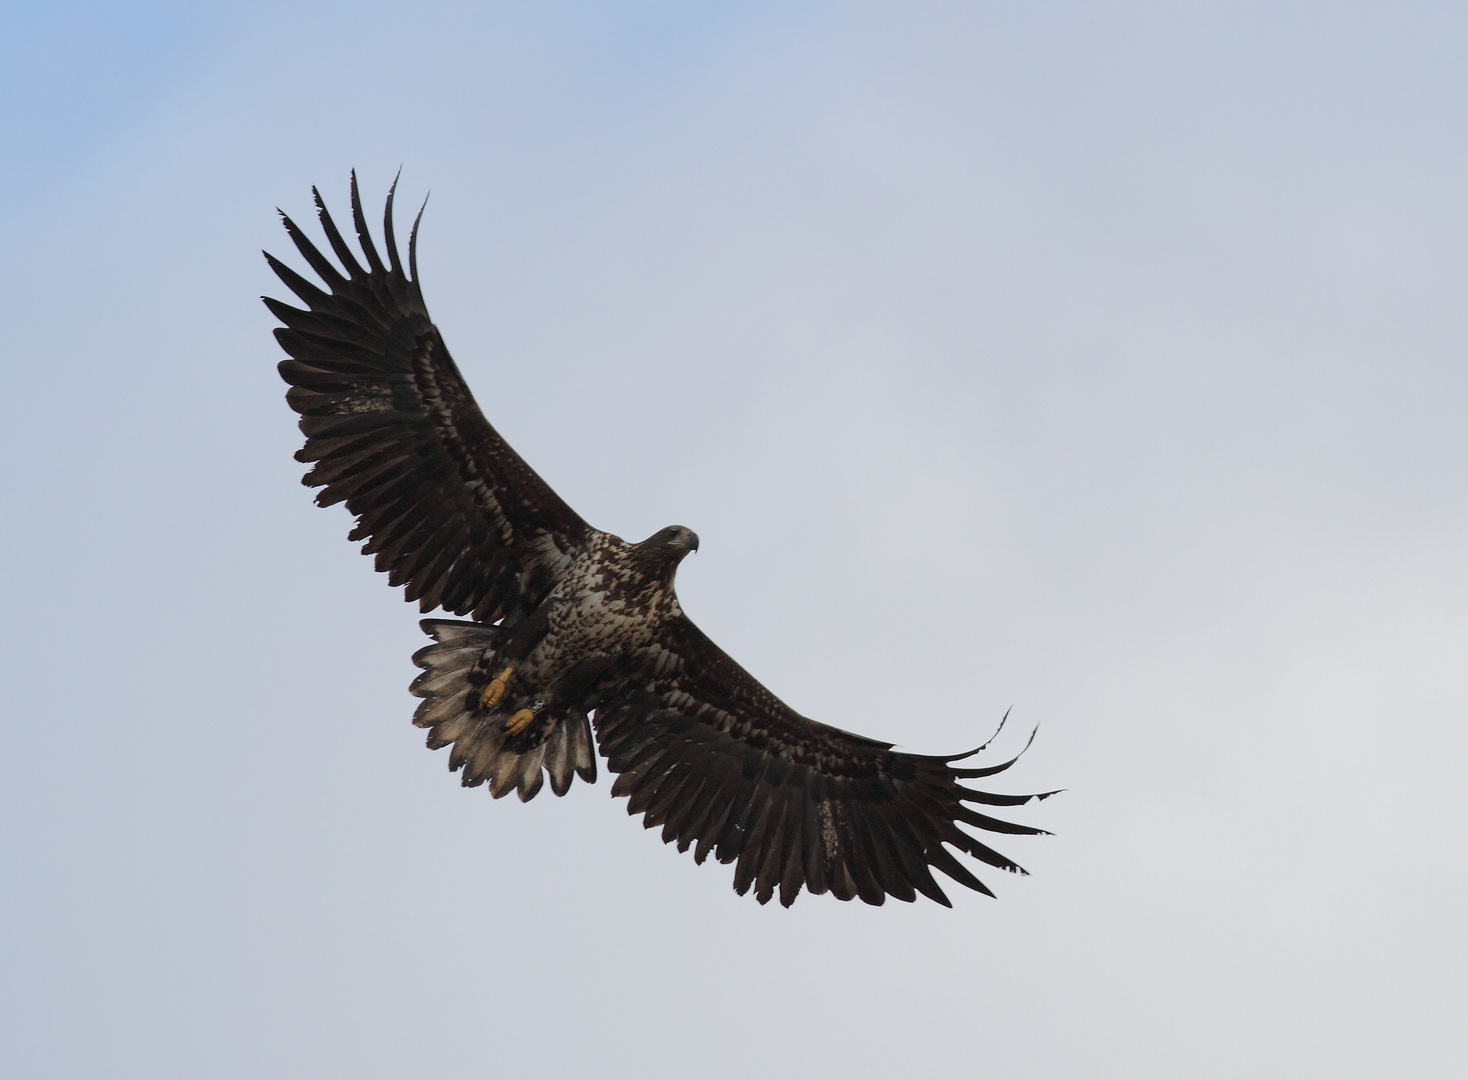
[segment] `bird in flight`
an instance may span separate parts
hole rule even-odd
[[[433,749],[450,747],[449,764],[467,787],[487,784],[493,796],[535,797],[547,779],[556,795],[565,795],[577,774],[589,784],[597,777],[594,741],[616,778],[611,791],[680,850],[734,864],[734,890],[790,906],[802,890],[880,905],[888,895],[910,903],[918,893],[951,907],[932,869],[977,892],[994,895],[953,852],[1010,873],[1024,870],[959,825],[990,833],[1037,834],[1044,830],[990,816],[973,806],[1010,807],[1048,796],[989,793],[959,783],[1002,773],[1018,758],[978,768],[954,764],[978,753],[922,757],[802,716],[773,694],[703,634],[683,612],[673,588],[676,569],[700,544],[693,530],[672,525],[635,544],[590,526],[507,444],[482,413],[427,312],[416,263],[417,215],[404,268],[394,236],[393,187],[387,197],[383,223],[385,263],[370,235],[353,172],[350,205],[363,266],[313,188],[320,224],[339,268],[282,212],[283,226],[324,289],[265,252],[270,267],[304,307],[263,299],[282,326],[273,332],[288,357],[278,365],[306,442],[296,455],[321,507],[343,502],[357,523],[349,535],[425,614],[436,609],[468,619],[424,619],[421,627],[433,640],[412,657],[422,672],[409,688],[421,700],[413,719]]]

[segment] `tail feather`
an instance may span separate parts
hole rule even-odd
[[[595,749],[589,719],[583,714],[578,721],[567,722],[570,745],[570,763],[576,773],[588,784],[595,782],[597,775]],[[565,778],[565,785],[569,787],[570,777],[568,773]]]
[[[518,790],[523,801],[527,801],[538,791],[542,781],[541,771],[544,749],[543,743],[521,754],[501,752],[492,764],[489,779],[491,795],[495,798],[501,798],[512,790]]]
[[[435,718],[432,710],[427,714],[428,724],[419,724],[431,728],[427,740],[429,748],[435,750],[458,743],[469,735],[478,722],[464,700],[467,694],[449,698],[442,708],[445,713],[445,717]]]
[[[518,786],[522,801],[527,801],[540,791],[544,781],[543,767],[544,743],[521,757],[518,781]]]
[[[491,740],[485,740],[475,763],[488,780],[492,797],[499,799],[517,786],[521,755],[503,752],[500,747],[492,746]]]
[[[496,768],[506,760],[512,760],[514,755],[502,754],[502,735],[494,729],[495,725],[482,721],[475,725],[471,737],[459,740],[455,745],[455,749],[463,748],[464,762],[461,781],[464,786],[477,786],[490,779],[492,786]]]
[[[543,746],[545,768],[550,773],[552,790],[557,796],[564,795],[569,787],[570,779],[568,725],[556,724]],[[558,778],[565,780],[563,787]]]
[[[462,785],[472,787],[488,783],[492,796],[499,799],[514,789],[525,802],[539,793],[548,772],[551,789],[559,796],[569,791],[574,773],[590,784],[597,775],[589,720],[584,715],[574,714],[556,719],[543,742],[523,748],[523,735],[517,742],[518,750],[507,747],[501,711],[483,712],[478,704],[496,669],[495,652],[503,634],[500,627],[465,621],[429,619],[420,624],[435,641],[414,653],[413,662],[425,670],[413,682],[409,691],[423,699],[415,714],[414,725],[428,729],[427,744],[432,750],[451,745],[449,768],[461,772]]]
[[[464,669],[446,669],[441,668],[428,670],[414,680],[410,687],[410,692],[423,697],[442,697],[468,688],[468,671]],[[476,658],[471,657],[468,662],[472,664]],[[468,650],[457,650],[462,653]]]

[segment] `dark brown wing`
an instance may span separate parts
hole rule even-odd
[[[1000,869],[1024,874],[1021,867],[958,827],[959,823],[996,833],[1037,834],[1044,830],[999,820],[971,809],[968,803],[1014,806],[1055,793],[1013,796],[978,792],[957,781],[997,774],[1013,764],[1013,759],[987,768],[955,768],[952,763],[970,754],[930,757],[895,752],[887,745],[801,717],[752,677],[681,615],[654,644],[637,655],[640,670],[628,683],[638,688],[598,707],[595,720],[599,744],[617,778],[612,794],[629,796],[629,814],[643,813],[645,827],[663,826],[663,839],[685,852],[694,843],[696,862],[713,853],[723,864],[737,860],[733,888],[742,895],[754,885],[759,903],[767,903],[778,887],[781,904],[789,907],[801,889],[880,905],[888,894],[910,902],[918,892],[951,907],[928,868],[936,868],[966,887],[991,895],[990,890],[954,857],[944,844]]]
[[[359,522],[348,539],[368,541],[362,549],[425,612],[437,607],[487,623],[523,612],[538,603],[588,536],[589,528],[492,428],[477,405],[425,309],[416,266],[417,220],[410,238],[408,278],[394,242],[391,189],[384,214],[387,266],[370,238],[353,172],[351,190],[353,218],[367,268],[360,266],[313,188],[323,231],[346,272],[344,276],[283,213],[284,226],[302,255],[328,287],[325,292],[266,253],[270,267],[307,307],[303,310],[264,297],[271,312],[285,325],[274,333],[289,357],[278,365],[306,441],[296,460],[315,463],[302,482],[323,488],[316,500],[321,507],[343,501]]]

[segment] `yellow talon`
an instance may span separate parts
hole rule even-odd
[[[511,736],[517,735],[525,729],[535,717],[535,713],[530,708],[522,708],[507,721],[505,727],[505,734]]]
[[[514,671],[514,665],[509,665],[493,678],[482,694],[479,702],[480,708],[491,708],[498,704],[503,697]]]

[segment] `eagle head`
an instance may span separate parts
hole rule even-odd
[[[668,526],[647,539],[640,546],[651,548],[665,549],[676,554],[676,558],[680,560],[690,552],[698,551],[699,543],[697,534],[684,526]]]
[[[636,547],[644,558],[656,563],[668,563],[673,566],[677,566],[689,552],[699,551],[699,535],[689,528],[685,528],[681,525],[669,525],[665,528],[661,528]]]
[[[664,580],[670,587],[678,565],[692,551],[696,551],[699,543],[697,535],[686,527],[678,526],[668,526],[632,547],[632,557],[643,573]]]

